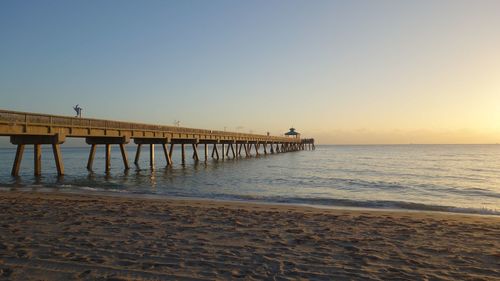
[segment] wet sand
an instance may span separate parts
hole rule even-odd
[[[0,280],[212,280],[216,279],[277,280],[313,279],[320,280],[500,280],[500,217],[413,212],[317,209],[308,207],[196,200],[157,199],[52,193],[0,192]]]

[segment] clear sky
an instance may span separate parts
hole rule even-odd
[[[260,133],[282,134],[292,125],[305,136],[314,137],[321,143],[500,143],[500,1],[422,1],[182,1],[0,1],[0,109],[73,115],[72,105],[79,103],[84,109],[83,115],[88,117],[168,124],[179,119],[182,126]]]

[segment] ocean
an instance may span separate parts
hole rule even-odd
[[[173,154],[174,165],[167,168],[161,147],[157,146],[155,170],[149,167],[149,150],[144,146],[139,165],[134,166],[135,146],[127,146],[131,169],[125,172],[118,146],[112,148],[112,168],[109,174],[104,173],[104,149],[100,146],[96,153],[93,173],[86,170],[89,147],[63,147],[62,152],[65,168],[65,177],[57,177],[51,148],[44,145],[42,159],[42,177],[33,177],[33,151],[29,146],[25,151],[20,176],[15,178],[10,175],[11,166],[15,155],[15,147],[0,149],[0,189],[35,191],[102,193],[196,198],[294,204],[328,207],[418,210],[500,215],[500,145],[318,145],[315,150],[253,156],[249,158],[201,161],[196,164],[189,156],[186,165],[180,165],[180,152],[177,147]],[[203,158],[203,145],[199,156]],[[188,147],[187,156],[192,155]]]

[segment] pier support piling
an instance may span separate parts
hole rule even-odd
[[[192,144],[193,152],[193,158],[197,163],[199,160],[198,150],[197,147],[198,145],[196,144]]]
[[[245,154],[247,158],[248,156],[249,158],[250,154],[249,144],[244,144]]]
[[[107,174],[110,171],[111,167],[111,145],[109,144],[105,144],[105,170]]]
[[[185,162],[185,145],[183,142],[181,145],[181,159],[182,157],[181,161],[184,166]]]
[[[125,169],[128,170],[130,168],[128,162],[128,156],[126,151],[125,146],[124,144],[120,144],[120,149]]]
[[[174,147],[174,143],[171,143],[169,151],[171,152],[169,154],[171,158],[173,155]]]
[[[139,163],[140,154],[141,150],[142,144],[138,144],[137,147],[137,149],[134,162],[135,165],[138,165]]]
[[[234,149],[233,144],[230,144],[231,149],[232,153],[233,159],[236,158],[236,154]]]
[[[13,165],[12,171],[11,172],[12,176],[18,176],[20,168],[21,163],[23,156],[25,145],[23,144],[18,144],[17,147],[15,159]]]
[[[172,161],[171,157],[169,153],[169,150],[167,148],[167,144],[162,144],[162,146],[165,156],[167,164],[167,166],[174,164],[172,162]]]
[[[65,175],[64,174],[64,167],[62,159],[62,155],[60,149],[60,145],[58,144],[52,144],[52,147],[57,171],[59,176]]]
[[[34,144],[34,175],[36,176],[40,176],[41,174],[41,145],[39,144]]]
[[[208,160],[208,145],[206,142],[204,145],[204,161],[207,162]]]
[[[96,144],[92,144],[91,147],[88,159],[87,165],[87,169],[90,170],[92,169],[93,162],[95,155],[96,148]]]
[[[240,144],[239,147],[238,152],[238,156],[242,157],[241,156],[241,153],[242,147],[246,144]]]
[[[41,176],[41,153],[42,155],[41,146],[43,144],[51,144],[53,152],[57,170],[58,175],[60,176],[64,174],[64,166],[63,164],[59,145],[65,141],[65,136],[61,134],[57,134],[53,135],[15,135],[10,137],[11,143],[17,145],[16,155],[14,161],[11,173],[14,177],[19,175],[20,167],[23,156],[25,145],[30,144],[34,145],[34,176]]]
[[[137,144],[137,147],[138,151],[136,154],[136,164],[138,164],[139,157],[140,153],[140,146],[149,144],[149,153],[150,167],[153,168],[155,167],[155,144],[161,144],[164,151],[165,157],[167,162],[167,166],[172,164],[171,157],[172,150],[173,144],[171,147],[170,154],[168,151],[166,145],[169,141],[169,139],[167,138],[135,138],[133,143]]]
[[[155,144],[151,143],[150,146],[150,166],[153,170],[155,166]]]
[[[120,148],[125,169],[129,169],[128,160],[124,145],[128,143],[130,139],[128,136],[120,136],[116,137],[86,137],[86,143],[91,145],[91,147],[87,164],[87,169],[92,171],[93,162],[97,145],[105,145],[105,172],[109,173],[111,169],[111,145],[115,144],[120,145]]]
[[[214,156],[214,152],[216,157],[216,159],[219,160],[219,154],[218,150],[217,145],[215,142],[213,145],[212,155],[212,159]]]

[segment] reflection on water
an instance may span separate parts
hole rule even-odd
[[[394,146],[318,146],[315,151],[305,151],[247,158],[211,160],[194,163],[187,148],[187,165],[180,165],[180,151],[175,150],[173,155],[174,167],[167,167],[160,147],[156,150],[156,168],[150,169],[148,157],[142,157],[138,166],[132,164],[130,170],[124,170],[119,149],[112,151],[112,169],[107,175],[104,171],[104,149],[98,148],[94,162],[94,170],[90,172],[85,169],[89,148],[76,148],[62,147],[66,176],[58,177],[49,147],[43,149],[42,177],[33,177],[33,152],[27,147],[22,165],[20,177],[14,178],[9,175],[15,152],[14,146],[9,149],[0,149],[0,185],[15,188],[37,189],[41,187],[67,191],[81,191],[92,190],[113,192],[244,200],[251,200],[345,206],[444,210],[491,213],[500,212],[500,145],[399,145]],[[127,146],[129,155],[134,155],[135,147]],[[204,155],[203,147],[199,155]]]

